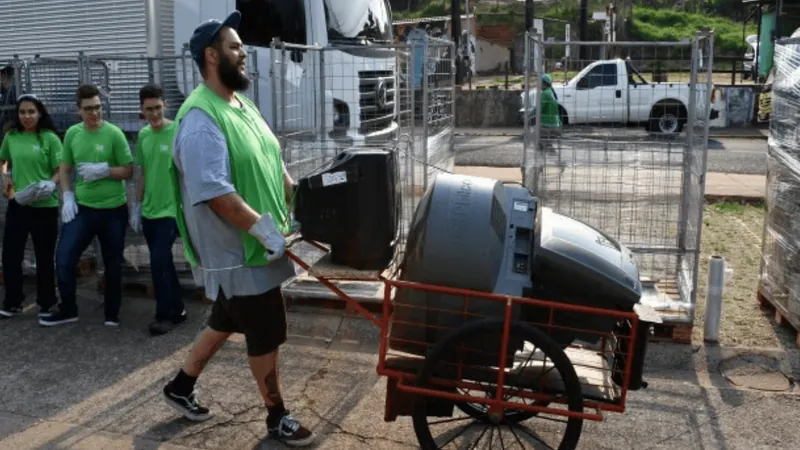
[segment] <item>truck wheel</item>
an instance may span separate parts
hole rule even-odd
[[[683,108],[678,106],[656,106],[652,111],[649,124],[649,131],[664,134],[674,134],[682,131],[686,121],[686,115],[683,111]]]

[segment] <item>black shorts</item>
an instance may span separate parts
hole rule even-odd
[[[280,286],[265,293],[252,296],[237,296],[228,299],[221,289],[218,298],[214,303],[208,321],[208,326],[215,331],[226,333],[239,333],[245,335],[247,354],[254,357],[271,353],[287,340],[287,325],[285,305]]]

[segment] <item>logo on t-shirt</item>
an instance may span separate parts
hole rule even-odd
[[[160,146],[160,150],[163,152],[167,152],[169,150],[169,146],[166,144],[161,144]]]
[[[104,151],[104,145],[102,144],[96,144],[95,148],[97,152],[101,152]]]
[[[38,144],[34,144],[32,147],[33,150],[35,151],[39,151],[41,150],[41,146]]]

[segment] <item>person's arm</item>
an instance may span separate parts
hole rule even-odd
[[[140,171],[136,178],[136,201],[140,203],[143,202],[145,187],[144,183],[145,177],[145,170],[144,166],[140,166]]]
[[[208,206],[218,215],[225,220],[241,230],[248,232],[261,216],[246,203],[238,193],[230,193],[211,199],[207,201]]]
[[[49,162],[53,174],[50,180],[58,186],[60,182],[60,164],[62,159],[63,147],[59,138],[55,133],[47,134],[49,141]]]
[[[143,152],[143,138],[141,132],[137,138],[134,157],[135,163],[140,169],[136,177],[136,201],[140,203],[143,201],[144,192],[145,188],[144,184],[145,176],[144,157]]]
[[[73,134],[71,129],[65,134],[64,141],[61,152],[61,159],[59,167],[59,182],[62,192],[72,191],[72,186],[74,159],[72,145],[72,138]]]
[[[133,157],[131,153],[130,148],[124,134],[121,130],[116,130],[113,146],[114,158],[118,165],[110,168],[109,178],[116,180],[127,180],[131,178],[133,174]]]

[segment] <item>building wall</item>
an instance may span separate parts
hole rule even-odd
[[[145,2],[141,0],[109,0],[99,1],[77,0],[0,0],[0,9],[5,26],[0,27],[0,59],[7,60],[18,54],[20,58],[30,58],[37,54],[43,57],[66,57],[76,56],[80,50],[88,54],[142,55],[146,52],[147,36],[145,13]]]
[[[481,38],[477,39],[476,60],[476,69],[478,73],[504,73],[506,64],[510,61],[510,49]]]

